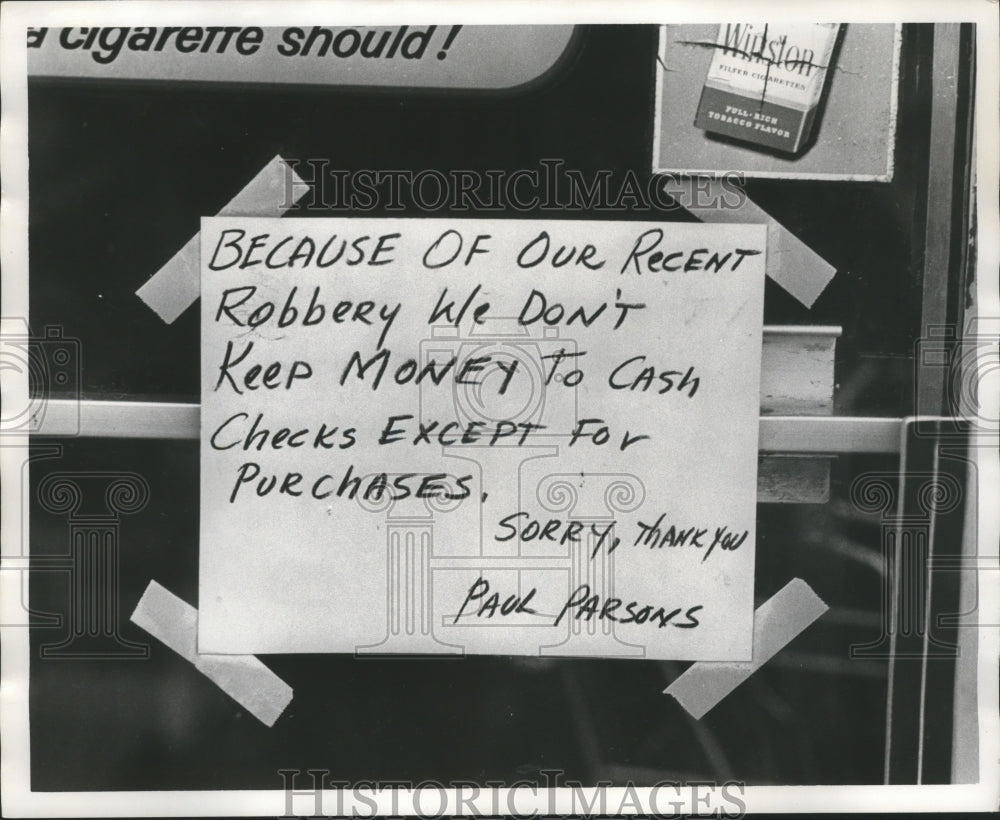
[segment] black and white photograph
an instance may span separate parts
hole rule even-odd
[[[0,2],[0,262],[0,513],[0,809],[5,817],[740,817],[757,813],[1000,811],[1000,15],[995,2],[677,2],[170,0]]]

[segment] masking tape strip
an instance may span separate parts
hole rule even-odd
[[[136,295],[168,324],[172,324],[200,296],[200,232],[193,237],[137,291]],[[309,186],[299,177],[280,155],[276,155],[230,202],[219,211],[218,216],[281,216],[309,190]]]
[[[735,194],[724,190],[719,180],[690,177],[673,177],[665,185],[664,190],[704,223],[732,223],[767,224],[767,251],[766,274],[809,309],[836,274],[836,269],[746,196],[738,209],[721,207],[714,203],[724,202]],[[699,201],[712,204],[699,205]]]
[[[663,693],[671,695],[695,718],[699,720],[826,611],[828,607],[803,580],[795,578],[754,612],[753,659],[744,663],[698,662],[691,666],[665,689]]]
[[[187,660],[265,725],[271,728],[293,697],[293,690],[253,655],[230,655],[198,654],[197,649],[198,611],[154,581],[150,581],[130,620]]]

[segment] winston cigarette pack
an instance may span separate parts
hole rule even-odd
[[[840,29],[840,24],[814,24],[790,25],[732,23],[720,25],[712,59],[695,118],[695,125],[709,132],[757,144],[773,150],[794,153],[801,151],[810,140]]]

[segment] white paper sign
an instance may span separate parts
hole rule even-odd
[[[565,655],[747,661],[752,649],[757,442],[766,230],[763,226],[579,221],[342,218],[335,219],[202,219],[202,422],[199,652],[215,653],[364,652]]]

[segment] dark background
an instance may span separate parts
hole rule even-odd
[[[151,643],[149,660],[40,659],[40,646],[61,640],[59,628],[33,628],[31,679],[32,788],[43,790],[282,788],[278,768],[325,768],[341,779],[517,780],[554,767],[583,782],[734,777],[752,783],[881,783],[886,663],[848,661],[847,647],[879,638],[880,524],[852,509],[845,490],[860,471],[899,469],[893,458],[842,457],[834,464],[832,501],[826,505],[767,505],[759,508],[756,596],[762,602],[793,577],[805,578],[832,610],[698,723],[661,690],[686,666],[680,663],[502,658],[402,660],[325,656],[265,656],[265,662],[296,691],[292,705],[271,730],[261,725],[193,668],[126,620],[150,578],[197,606],[198,470],[197,441],[64,440],[62,457],[35,463],[32,486],[53,470],[139,472],[151,485],[148,507],[121,521],[121,629],[128,640]],[[199,325],[196,308],[166,326],[134,294],[198,229],[201,214],[214,214],[277,152],[288,158],[328,158],[337,169],[534,169],[553,157],[589,176],[602,168],[644,179],[650,177],[656,26],[581,26],[565,58],[541,82],[507,92],[453,92],[36,80],[29,81],[31,329],[55,324],[80,343],[84,397],[198,402]],[[745,186],[750,197],[837,268],[838,275],[810,311],[768,280],[765,322],[842,325],[837,361],[839,414],[901,416],[912,410],[912,354],[919,321],[924,205],[928,160],[930,28],[905,27],[894,182],[753,181]],[[67,552],[67,519],[32,505],[32,554]],[[32,573],[32,605],[41,612],[66,612],[67,583],[59,573]],[[637,210],[631,214],[567,211],[566,218],[688,219]]]

